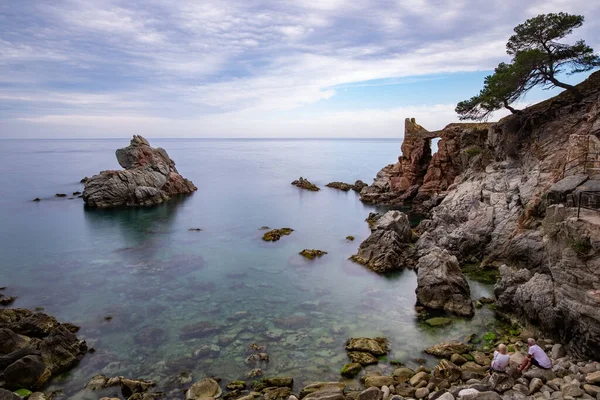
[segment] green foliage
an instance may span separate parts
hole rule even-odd
[[[16,391],[13,393],[22,398],[26,398],[30,396],[32,393],[30,390],[26,389],[20,389]]]
[[[482,152],[482,149],[478,146],[473,146],[464,150],[464,153],[470,158],[474,157]]]
[[[488,332],[482,336],[482,340],[486,342],[492,342],[496,340],[497,339],[497,335],[493,332],[489,331],[491,332]]]
[[[507,44],[507,53],[513,57],[511,64],[500,63],[492,75],[485,77],[483,88],[478,95],[457,104],[456,111],[460,119],[484,120],[494,111],[504,107],[515,113],[519,113],[509,105],[518,100],[533,87],[541,85],[547,88],[557,86],[567,89],[578,99],[583,96],[575,87],[556,80],[556,75],[562,72],[569,74],[589,71],[600,66],[600,57],[581,39],[570,45],[556,42],[572,32],[583,24],[584,16],[561,13],[542,14],[530,19],[514,28],[515,34],[511,36]]]

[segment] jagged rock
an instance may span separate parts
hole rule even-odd
[[[313,249],[303,249],[299,254],[306,258],[310,260],[312,260],[318,257],[322,257],[324,255],[329,253],[326,252],[321,250]]]
[[[303,189],[311,191],[318,191],[321,189],[309,181],[308,180],[301,177],[297,180],[294,180],[291,184],[300,188]]]
[[[454,382],[460,378],[462,371],[459,366],[456,365],[450,361],[446,360],[447,359],[442,359],[438,365],[434,368],[433,372],[433,376],[437,378],[446,379],[450,382]]]
[[[262,238],[265,241],[273,241],[271,242],[278,241],[282,236],[289,235],[294,231],[294,230],[290,228],[281,228],[279,229],[274,229],[265,233]]]
[[[376,364],[378,363],[378,359],[373,355],[369,353],[365,352],[355,351],[349,351],[348,356],[352,363],[357,363],[363,366],[372,365],[372,364]]]
[[[418,302],[427,307],[435,309],[441,309],[462,316],[471,317],[474,313],[474,308],[471,299],[469,286],[461,270],[456,257],[451,255],[448,251],[434,247],[427,255],[420,258],[417,267],[418,271],[416,292]]]
[[[404,213],[397,211],[388,211],[387,213],[379,217],[373,222],[372,233],[366,240],[361,243],[357,254],[350,257],[351,260],[366,266],[375,272],[384,273],[400,269],[411,265],[411,242],[412,234],[408,217]]]
[[[425,353],[433,355],[440,358],[451,358],[453,354],[457,353],[460,354],[466,353],[470,350],[470,346],[457,341],[453,341],[451,342],[445,342],[434,345],[424,350]]]
[[[145,394],[150,389],[155,386],[155,382],[148,380],[138,379],[140,380],[126,378],[122,376],[111,377],[107,377],[103,375],[96,375],[87,383],[86,388],[95,391],[111,387],[119,386],[124,397],[129,398],[135,394]]]
[[[486,380],[485,378],[481,383],[487,383],[494,390],[499,393],[503,393],[511,389],[514,385],[514,381],[512,377],[506,373],[501,373],[495,372]]]
[[[11,330],[3,327],[0,331],[0,354],[8,354],[13,352],[30,346],[32,342],[32,339],[26,336],[17,334]]]
[[[368,187],[368,184],[367,184],[361,180],[356,180],[352,188],[352,190],[353,190],[359,193],[361,192],[363,188]]]
[[[345,349],[348,351],[352,351],[365,352],[370,353],[376,356],[383,356],[389,352],[389,341],[385,338],[381,337],[373,338],[350,338],[346,343]]]
[[[192,182],[182,177],[175,167],[175,163],[163,148],[152,148],[146,139],[138,135],[134,135],[128,147],[116,150],[116,155],[118,162],[126,170],[118,170],[104,171],[88,179],[84,184],[83,199],[88,206],[92,207],[103,208],[125,206],[146,206],[158,204],[168,200],[170,196],[187,193],[191,193],[197,189]]]
[[[215,399],[221,397],[222,391],[217,382],[211,378],[205,378],[200,381],[195,383],[194,383],[186,393],[186,400],[197,400],[202,399],[211,398]]]
[[[588,175],[570,175],[557,182],[551,186],[548,192],[547,197],[549,204],[561,203],[565,203],[567,200],[567,196],[575,191],[575,189],[589,179]]]

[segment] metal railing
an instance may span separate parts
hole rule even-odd
[[[583,166],[583,174],[591,170],[600,170],[600,153],[596,152],[588,152],[580,156],[565,163],[562,176],[564,178],[567,172],[576,168]]]
[[[580,219],[580,214],[581,208],[588,209],[596,211],[600,211],[600,190],[596,190],[592,191],[583,191],[579,192],[577,197],[578,201],[577,202],[577,218]],[[598,200],[590,202],[588,201],[585,205],[582,201],[583,196],[588,196],[592,198],[595,196]]]

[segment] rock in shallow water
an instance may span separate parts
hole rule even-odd
[[[416,290],[417,298],[418,302],[427,307],[435,309],[441,309],[461,316],[470,317],[474,315],[474,308],[471,300],[470,289],[468,284],[461,270],[456,257],[452,255],[446,250],[442,250],[437,247],[433,247],[428,254],[420,258],[417,267],[418,270],[417,281],[418,286]]]
[[[214,380],[210,378],[205,378],[200,381],[193,384],[186,394],[186,400],[195,400],[202,399],[211,398],[215,399],[221,396],[222,391],[218,383]]]
[[[126,170],[119,170],[103,171],[84,182],[85,186],[82,197],[86,204],[91,207],[104,208],[124,206],[148,206],[158,204],[168,200],[171,195],[190,193],[198,189],[193,183],[180,175],[175,167],[175,163],[163,148],[152,148],[146,139],[135,134],[128,147],[116,151],[117,161]]]

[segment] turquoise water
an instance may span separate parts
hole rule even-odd
[[[493,321],[492,312],[484,308],[470,321],[458,320],[451,326],[434,330],[420,324],[414,311],[416,274],[409,270],[387,277],[378,276],[346,260],[370,233],[364,218],[377,208],[363,205],[354,192],[343,192],[323,186],[330,181],[370,180],[383,165],[396,161],[401,141],[379,140],[151,140],[151,145],[164,147],[177,164],[179,171],[199,187],[192,196],[176,198],[167,204],[147,209],[86,210],[81,199],[57,198],[53,194],[81,191],[80,179],[106,169],[119,168],[113,151],[128,144],[128,140],[2,140],[4,158],[0,159],[0,183],[4,191],[0,201],[0,286],[9,286],[7,293],[20,296],[13,307],[42,307],[60,320],[81,325],[80,334],[97,352],[87,355],[77,368],[53,384],[70,396],[87,398],[81,387],[96,373],[155,379],[164,387],[181,371],[191,371],[194,381],[210,374],[227,380],[244,379],[250,370],[261,367],[265,375],[292,375],[298,386],[313,380],[338,380],[340,368],[348,361],[343,347],[347,338],[360,335],[389,337],[392,351],[388,358],[416,366],[424,348],[443,339],[459,339],[473,332],[483,332]],[[273,228],[290,227],[296,231],[272,244],[261,240],[264,224]],[[246,362],[248,344],[264,345],[270,361]],[[301,175],[323,188],[320,192],[306,192],[289,184]],[[318,248],[329,253],[320,259],[308,262],[296,253],[305,248]],[[473,298],[491,294],[491,288],[471,281]],[[204,321],[204,331],[186,335],[192,325]],[[393,369],[386,361],[374,368]],[[353,243],[344,239],[349,234],[357,237]]]

